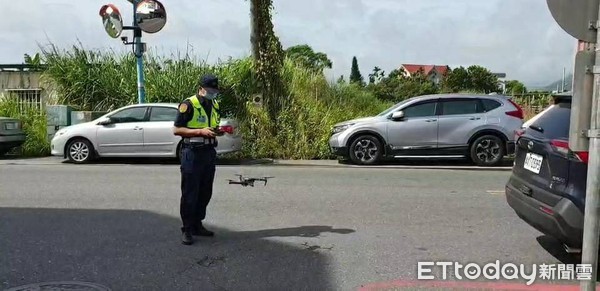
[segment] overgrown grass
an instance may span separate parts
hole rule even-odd
[[[210,66],[185,54],[168,58],[148,55],[145,62],[147,102],[178,102],[195,93],[200,75],[211,72],[219,76],[222,87],[221,107],[227,117],[235,117],[240,121],[244,144],[242,152],[238,157],[247,158],[314,159],[329,158],[328,139],[332,125],[345,120],[377,114],[391,105],[380,101],[367,91],[355,85],[330,84],[323,75],[298,67],[288,59],[283,69],[283,77],[288,92],[279,98],[289,99],[275,122],[270,121],[265,110],[252,102],[254,95],[260,92],[253,70],[253,61],[249,58],[230,60]],[[59,104],[71,105],[82,110],[99,110],[106,111],[137,102],[135,59],[130,55],[120,55],[110,52],[87,51],[78,47],[63,51],[54,47],[43,52],[48,69],[43,76],[56,85]]]
[[[270,124],[266,110],[248,102],[242,129],[245,141],[244,154],[250,158],[307,159],[322,159],[331,157],[328,145],[328,140],[332,126],[336,123],[354,118],[374,115],[386,109],[389,105],[378,100],[373,96],[352,85],[333,85],[328,83],[322,75],[314,74],[308,70],[297,67],[288,60],[285,65],[284,76],[289,87],[288,102],[289,106],[282,110],[275,124]],[[272,127],[276,128],[277,136],[268,135]]]
[[[375,115],[391,106],[390,102],[381,101],[369,90],[354,84],[329,83],[323,75],[297,66],[287,59],[282,74],[287,90],[285,95],[279,98],[287,98],[286,107],[282,108],[278,117],[274,122],[269,119],[266,110],[252,102],[254,95],[260,92],[253,70],[253,61],[249,58],[226,61],[210,66],[185,54],[169,58],[147,55],[145,64],[147,102],[178,102],[195,93],[200,75],[212,72],[220,77],[222,88],[221,104],[226,116],[238,119],[244,142],[242,152],[232,156],[239,158],[316,159],[332,158],[328,145],[331,127],[336,123],[346,120]],[[118,55],[112,52],[88,51],[74,46],[71,50],[61,51],[55,48],[43,52],[48,68],[43,77],[54,84],[58,98],[57,103],[74,106],[80,110],[108,111],[137,102],[135,59],[130,55]],[[45,113],[27,111],[19,114],[17,103],[3,102],[0,107],[0,113],[24,120],[26,131],[29,137],[23,148],[23,154],[30,156],[46,155],[49,151],[49,146],[45,135],[46,125]],[[546,99],[542,98],[514,98],[525,110],[528,118],[534,115],[535,111],[547,104]]]
[[[17,118],[23,123],[23,129],[27,136],[25,143],[20,147],[16,149],[16,154],[29,157],[33,157],[46,156],[50,154],[50,144],[47,135],[47,119],[46,114],[44,111],[28,108],[19,108],[19,104],[10,98],[3,98],[0,95],[0,116],[4,117]]]
[[[220,77],[222,89],[221,106],[226,117],[235,117],[240,123],[244,143],[242,152],[232,156],[240,158],[315,159],[332,158],[327,144],[331,128],[336,123],[351,119],[375,115],[393,105],[376,98],[372,91],[354,84],[331,83],[321,74],[297,66],[287,59],[282,74],[287,92],[279,98],[288,99],[275,122],[271,121],[265,109],[251,102],[260,91],[253,70],[253,61],[249,58],[230,60],[209,66],[203,61],[195,59],[187,54],[164,57],[147,54],[145,61],[146,93],[147,102],[178,102],[196,93],[199,77],[206,73],[214,73]],[[74,106],[80,110],[107,111],[137,102],[135,58],[131,55],[119,55],[112,52],[102,52],[85,50],[80,47],[74,47],[69,50],[62,50],[52,47],[43,52],[45,63],[49,66],[43,77],[53,84],[58,97],[56,103]],[[43,155],[48,153],[48,143],[45,135],[46,121],[44,113],[34,112],[19,113],[15,104],[5,102],[0,109],[0,113],[22,119],[29,137],[23,149],[25,155]],[[514,98],[525,109],[529,119],[541,107],[547,105],[546,99],[540,98]]]

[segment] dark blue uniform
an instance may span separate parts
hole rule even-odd
[[[184,137],[180,154],[181,188],[182,194],[180,204],[180,213],[182,221],[182,231],[191,233],[195,235],[212,236],[212,232],[207,231],[202,225],[202,221],[206,218],[206,210],[212,196],[214,179],[216,166],[216,149],[217,144],[216,139],[206,139],[204,144],[195,142],[191,142]],[[181,103],[187,105],[187,110],[183,113],[179,111],[175,121],[175,127],[187,127],[187,123],[193,118],[195,107],[187,100]],[[209,119],[212,111],[212,102],[201,97],[202,104]]]

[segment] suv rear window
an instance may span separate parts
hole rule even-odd
[[[481,99],[482,102],[486,113],[500,107],[502,104],[499,102],[494,100],[488,99]]]
[[[569,139],[570,122],[571,108],[571,103],[560,103],[549,109],[546,113],[540,116],[531,126],[536,127],[543,129],[543,134],[546,138],[551,139]],[[529,129],[527,130],[534,131]]]
[[[477,99],[453,99],[451,100],[446,100],[442,102],[442,115],[454,115],[475,114],[481,112],[481,105]]]

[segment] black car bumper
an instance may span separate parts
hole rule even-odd
[[[7,152],[14,148],[21,146],[24,142],[24,140],[18,140],[18,141],[0,142],[0,152]]]
[[[346,147],[330,147],[331,152],[335,155],[337,156],[341,156],[345,157],[348,156],[348,148]]]
[[[509,205],[521,219],[539,231],[547,235],[555,238],[573,248],[580,248],[582,244],[583,230],[583,214],[579,208],[570,200],[566,198],[562,198],[556,205],[552,206],[547,205],[521,192],[509,182],[506,186],[506,198]],[[542,189],[536,189],[536,191],[545,191]]]
[[[515,142],[508,142],[506,146],[507,154],[507,155],[511,155],[515,154],[516,147]]]

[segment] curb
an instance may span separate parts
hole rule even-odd
[[[307,168],[308,167],[333,168],[344,168],[367,169],[371,168],[376,169],[398,169],[409,170],[407,169],[416,170],[447,170],[470,171],[512,171],[513,167],[489,167],[467,166],[447,166],[425,165],[387,165],[365,166],[336,163],[327,163],[311,161],[309,162],[294,162],[275,160],[271,166],[301,167]]]
[[[442,165],[398,165],[390,164],[367,166],[356,165],[341,163],[336,160],[290,160],[261,159],[255,160],[241,160],[224,159],[222,160],[217,160],[217,166],[233,167],[238,166],[294,167],[297,168],[328,168],[333,169],[337,168],[372,169],[420,170],[443,170],[466,171],[512,171],[512,167],[505,166],[503,167],[489,167]],[[12,159],[0,160],[0,165],[17,165],[64,166],[73,165],[58,159],[54,159],[42,158],[40,159]],[[115,166],[122,166],[141,165],[145,166],[158,165],[177,165],[177,163],[158,164],[150,163],[100,163],[87,164],[90,166],[104,166],[108,165]]]

